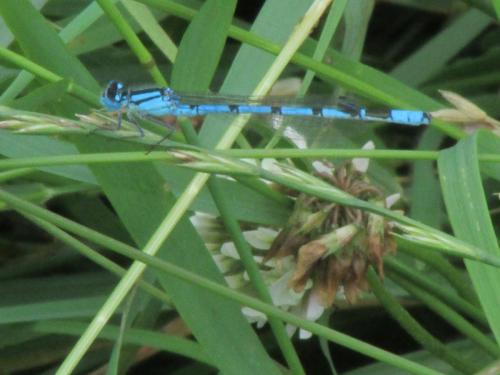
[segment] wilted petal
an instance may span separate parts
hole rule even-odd
[[[295,291],[302,291],[305,286],[313,265],[325,254],[328,249],[320,240],[315,240],[317,241],[312,241],[300,247],[298,254],[297,265],[290,284]]]
[[[357,253],[353,255],[352,266],[352,271],[354,278],[354,279],[357,283],[364,275],[367,267],[367,263],[364,257]]]
[[[360,229],[357,224],[349,224],[335,230],[329,234],[324,236],[320,238],[320,241],[326,245],[328,249],[328,252],[324,254],[324,258],[333,254],[340,250],[353,240],[353,239],[358,233]]]
[[[347,300],[350,304],[354,304],[356,303],[359,292],[357,285],[353,282],[347,282],[349,283],[345,283],[345,295]]]
[[[328,258],[328,263],[322,272],[318,272],[315,282],[314,288],[312,292],[324,307],[328,307],[332,305],[336,295],[339,286],[343,280],[347,270],[342,264],[337,257]]]

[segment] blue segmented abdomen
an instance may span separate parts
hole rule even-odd
[[[334,119],[388,122],[413,126],[426,125],[430,124],[431,116],[427,113],[422,111],[398,109],[391,109],[381,113],[374,114],[364,108],[353,105],[340,107],[326,106],[284,105],[270,105],[259,103],[254,100],[250,100],[246,104],[240,97],[238,102],[228,97],[229,102],[223,103],[225,97],[211,96],[199,96],[179,95],[169,88],[161,88],[130,91],[122,84],[116,81],[111,81],[102,96],[101,102],[110,111],[122,110],[135,110],[151,116],[185,116],[189,117],[213,114],[246,114],[269,115],[315,117]]]

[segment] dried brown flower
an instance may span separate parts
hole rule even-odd
[[[383,258],[386,253],[395,251],[395,243],[390,234],[388,222],[381,216],[354,208],[331,203],[301,193],[297,198],[294,210],[287,224],[275,239],[265,260],[273,258],[278,259],[291,255],[295,257],[296,266],[289,285],[295,292],[302,292],[310,279],[314,283],[310,293],[315,293],[323,306],[327,307],[333,304],[337,291],[342,287],[348,301],[354,303],[361,292],[366,291],[368,286],[365,276],[368,265],[372,264],[383,278]],[[338,168],[332,169],[332,173],[322,172],[316,174],[322,179],[357,198],[383,205],[385,200],[380,190],[371,184],[364,173],[357,171],[350,163]]]

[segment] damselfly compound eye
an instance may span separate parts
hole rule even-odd
[[[113,111],[119,110],[122,106],[123,102],[124,94],[126,91],[125,85],[119,81],[112,80],[108,84],[101,98],[101,102],[108,110]]]
[[[124,88],[124,84],[118,81],[110,81],[105,91],[104,96],[111,101],[118,102],[121,100],[123,94]]]

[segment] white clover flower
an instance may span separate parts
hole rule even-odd
[[[395,251],[395,242],[392,236],[390,223],[382,216],[351,207],[344,206],[302,194],[294,195],[295,207],[287,223],[279,232],[271,228],[261,227],[243,232],[244,238],[252,248],[254,260],[258,265],[274,305],[307,320],[316,321],[338,298],[353,303],[369,289],[365,274],[369,264],[374,265],[383,278],[383,255]],[[271,159],[262,160],[261,167],[278,174],[284,174],[301,182],[321,184],[330,190],[335,189],[339,195],[358,198],[389,208],[400,199],[399,193],[384,197],[381,191],[371,184],[366,174],[369,164],[369,158],[355,158],[352,162],[336,167],[325,161],[317,161],[312,164],[316,172],[314,177]],[[247,293],[253,291],[235,245],[226,237],[216,233],[224,230],[219,221],[208,215],[198,215],[192,222],[201,228],[203,238],[210,243],[209,247],[215,262],[232,288]],[[267,322],[266,315],[245,306],[242,311],[249,321],[261,327]],[[312,333],[301,329],[298,334],[301,339],[309,338]],[[297,331],[296,327],[287,324],[286,330],[290,335]],[[362,148],[374,149],[374,142],[369,142]]]

